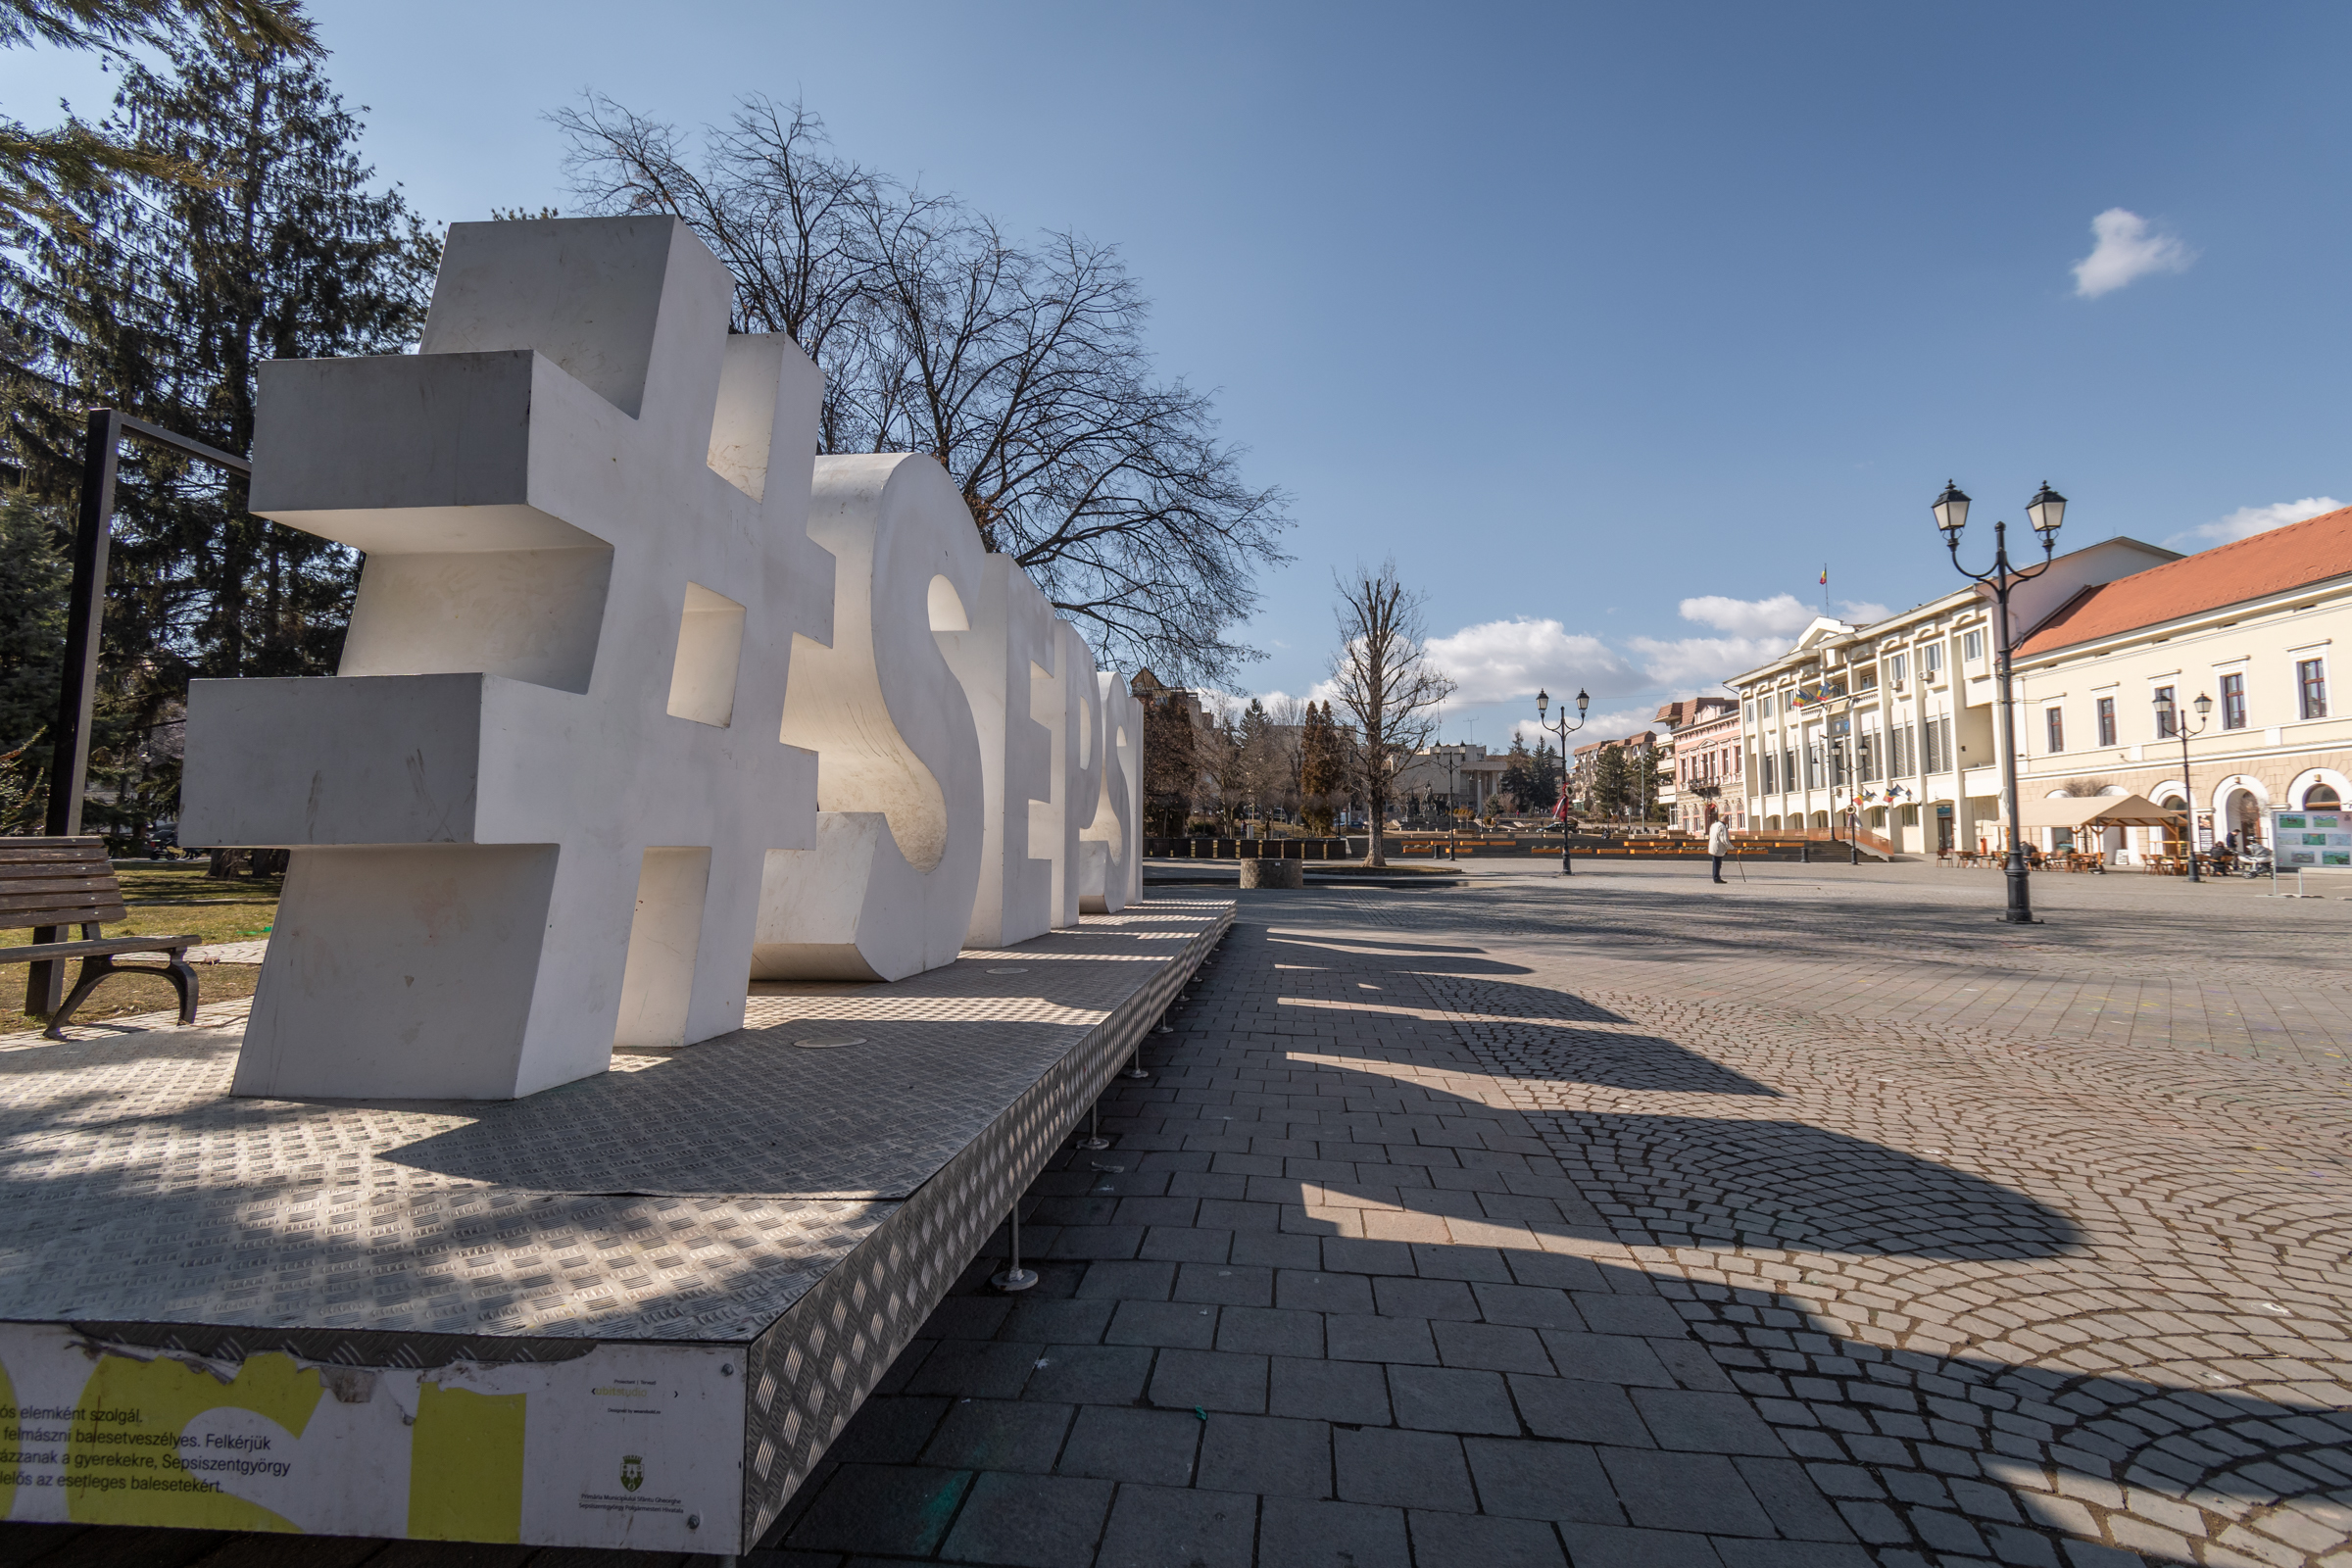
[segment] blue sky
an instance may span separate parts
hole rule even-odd
[[[1217,390],[1226,435],[1250,448],[1249,476],[1296,495],[1295,564],[1266,578],[1251,689],[1302,693],[1325,672],[1334,569],[1389,555],[1428,593],[1430,620],[1465,688],[1446,734],[1499,742],[1537,685],[1591,688],[1600,734],[1762,657],[1819,598],[1825,561],[1833,604],[1905,606],[1955,585],[1926,509],[1948,475],[1977,496],[1979,521],[2017,514],[2043,478],[2071,497],[2068,539],[2127,533],[2186,549],[2352,492],[2344,447],[2352,153],[2339,104],[2352,11],[2323,5],[1627,6],[892,6],[352,3],[315,5],[340,89],[369,110],[368,156],[436,221],[565,201],[550,111],[593,86],[654,116],[699,124],[745,91],[805,96],[851,157],[962,194],[1014,226],[1066,225],[1119,244],[1157,303],[1150,335],[1165,371]],[[84,61],[0,56],[0,104],[37,123],[60,94],[99,109],[105,80]]]

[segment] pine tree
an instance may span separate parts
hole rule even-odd
[[[1299,778],[1303,816],[1310,829],[1320,834],[1329,834],[1347,783],[1347,756],[1344,738],[1339,732],[1328,701],[1319,706],[1309,703],[1300,738],[1301,757]]]
[[[394,353],[416,338],[439,249],[396,190],[375,191],[355,147],[361,126],[309,59],[194,42],[170,48],[163,70],[126,66],[109,134],[210,173],[207,185],[159,180],[84,191],[75,198],[75,223],[34,237],[26,266],[10,277],[17,334],[36,355],[14,388],[8,432],[33,489],[63,500],[77,485],[83,410],[111,406],[235,454],[251,451],[259,365],[266,360]],[[91,772],[122,799],[91,809],[92,824],[136,836],[147,814],[176,809],[176,763],[157,772],[156,735],[174,724],[189,677],[330,673],[338,657],[359,564],[352,550],[250,515],[241,479],[133,442],[123,445]]]

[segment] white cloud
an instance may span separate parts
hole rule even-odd
[[[2151,231],[2147,220],[2120,207],[2101,212],[2090,223],[2097,242],[2092,253],[2074,266],[2078,296],[2094,299],[2155,271],[2184,271],[2196,257],[2177,236]]]
[[[1644,661],[1644,671],[1657,685],[1672,686],[1720,683],[1724,678],[1751,668],[1788,652],[1794,642],[1790,635],[1766,635],[1747,637],[1697,637],[1667,640],[1644,637],[1630,638],[1627,645]]]
[[[2222,518],[2175,535],[2166,541],[2169,546],[2194,550],[2233,541],[2341,509],[2346,504],[2331,497],[2321,496],[2267,505],[2243,507]]]
[[[1600,686],[1604,692],[1619,693],[1639,688],[1638,671],[1596,637],[1568,633],[1557,619],[1520,617],[1472,625],[1446,636],[1431,639],[1427,647],[1433,662],[1458,683],[1452,707],[1469,707],[1531,698],[1539,687]]]
[[[1791,638],[1805,627],[1817,613],[1790,594],[1783,593],[1767,599],[1742,600],[1722,596],[1703,596],[1682,600],[1678,608],[1682,617],[1736,636],[1751,637],[1767,634],[1781,634]]]

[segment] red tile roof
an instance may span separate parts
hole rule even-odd
[[[2017,657],[2030,657],[2352,574],[2352,507],[2207,550],[2080,592],[2018,644]]]

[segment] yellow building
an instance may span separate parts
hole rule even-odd
[[[2077,593],[2028,632],[2017,648],[2021,795],[2030,800],[2057,794],[2132,793],[2191,813],[2200,849],[2236,833],[2240,845],[2267,840],[2266,808],[2333,806],[2352,799],[2352,711],[2334,688],[2333,644],[2352,641],[2352,508],[2222,546]],[[2099,847],[2129,861],[2153,849],[2161,829],[2107,829]],[[2210,698],[2210,711],[2200,722],[2195,705]]]

